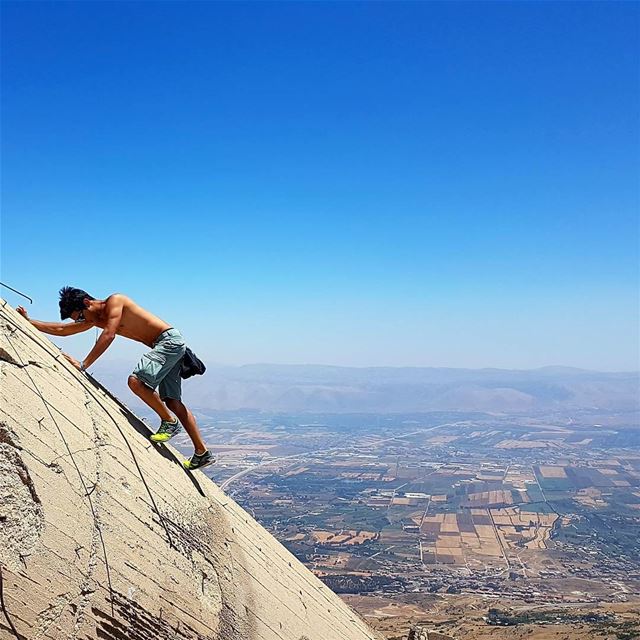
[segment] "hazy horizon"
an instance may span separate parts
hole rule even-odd
[[[487,371],[491,370],[509,372],[532,372],[544,370],[572,370],[593,373],[607,373],[640,374],[640,369],[601,369],[577,367],[563,364],[550,364],[527,368],[511,367],[480,366],[476,367],[465,367],[442,365],[386,365],[382,364],[360,365],[347,365],[328,362],[264,362],[258,361],[233,363],[206,359],[206,366],[212,368],[270,367],[309,367],[347,369],[434,369],[470,371]],[[107,353],[95,365],[103,364],[107,367],[113,364],[132,364],[132,359],[124,356],[112,357]],[[58,346],[65,347],[62,343],[58,342]],[[140,352],[145,352],[143,347]]]
[[[209,364],[207,372],[184,382],[184,395],[186,403],[200,410],[239,410],[246,409],[278,412],[379,413],[447,411],[474,411],[514,413],[562,410],[579,412],[604,410],[627,412],[640,411],[640,372],[602,372],[562,367],[550,367],[528,370],[438,368],[430,367],[347,367],[324,365],[249,364],[236,366]],[[126,359],[97,362],[91,373],[127,402],[137,403],[126,382],[133,363]]]

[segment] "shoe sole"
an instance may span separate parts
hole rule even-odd
[[[164,436],[160,436],[157,434],[152,434],[149,438],[151,441],[156,442],[162,442],[160,443],[166,442],[172,439],[176,436],[179,435],[180,431],[177,431],[177,432],[170,435],[168,437]]]
[[[150,436],[150,441],[161,443],[167,442],[173,438],[175,436],[171,436],[167,438],[162,438],[156,437],[154,435]]]
[[[215,464],[216,460],[211,460],[211,461],[193,468],[187,466],[185,462],[183,462],[183,466],[186,470],[191,471],[199,470],[212,465]]]

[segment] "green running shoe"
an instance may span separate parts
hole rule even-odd
[[[194,453],[190,460],[184,460],[183,465],[186,469],[191,471],[205,467],[215,463],[216,459],[211,452],[207,450],[202,454],[198,454]]]
[[[157,432],[150,436],[150,441],[163,443],[168,441],[176,435],[182,428],[177,418],[172,422],[163,420]]]

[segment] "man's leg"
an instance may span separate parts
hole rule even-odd
[[[128,384],[131,390],[152,409],[157,413],[161,420],[170,422],[174,420],[174,419],[167,407],[162,401],[157,393],[146,385],[134,375],[130,375],[128,379]]]
[[[183,427],[184,427],[192,441],[196,454],[201,455],[206,451],[206,446],[202,438],[193,415],[187,407],[180,400],[167,398],[165,402],[169,409],[175,413]]]

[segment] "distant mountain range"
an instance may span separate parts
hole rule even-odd
[[[209,366],[205,375],[184,381],[185,398],[195,408],[215,410],[254,409],[273,412],[382,413],[452,410],[517,413],[546,410],[600,409],[610,411],[640,411],[640,374],[636,372],[611,373],[590,371],[566,367],[548,367],[532,370],[373,367],[359,368],[317,365],[287,365],[253,364],[241,366]],[[125,384],[133,363],[105,362],[96,365],[94,375],[132,406],[136,405],[135,399]]]

